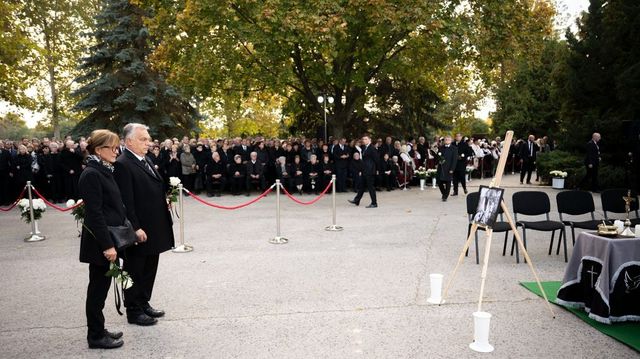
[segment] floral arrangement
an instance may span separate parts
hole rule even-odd
[[[69,208],[73,207],[77,205],[71,212],[71,213],[74,217],[77,223],[82,222],[83,222],[85,215],[84,204],[82,199],[79,199],[78,202],[74,201],[73,199],[69,199],[66,203],[67,208]]]
[[[425,179],[429,176],[427,174],[427,170],[425,167],[421,166],[420,166],[416,172],[419,178],[421,179]]]
[[[44,213],[47,207],[45,203],[42,199],[38,198],[32,200],[33,206],[33,212],[34,220],[38,220],[42,218],[42,213]],[[18,205],[21,210],[21,218],[27,223],[31,223],[30,208],[30,203],[28,199],[24,198],[19,201]]]
[[[569,173],[561,171],[557,170],[554,170],[549,172],[549,174],[555,178],[565,178],[569,175],[567,174]]]
[[[178,202],[179,190],[179,186],[181,182],[180,178],[176,177],[170,177],[169,179],[170,189],[167,195],[167,200],[169,204]]]
[[[465,170],[466,174],[471,174],[475,169],[475,167],[473,166],[466,166]]]
[[[437,174],[437,169],[428,169],[426,172],[427,177],[431,178],[436,176]]]
[[[133,285],[133,281],[127,271],[124,271],[121,267],[117,262],[111,262],[110,265],[109,271],[106,272],[105,276],[115,278],[117,283],[121,285],[123,290],[130,289]]]

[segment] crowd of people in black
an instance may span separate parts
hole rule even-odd
[[[179,177],[187,189],[194,193],[205,193],[209,196],[219,196],[224,193],[249,195],[252,190],[264,190],[278,178],[292,194],[317,193],[323,190],[335,174],[337,192],[357,191],[364,182],[361,139],[329,139],[328,144],[319,139],[295,138],[283,140],[262,138],[196,139],[186,137],[152,141],[147,153],[157,171],[162,175],[168,189],[170,177]],[[87,162],[86,138],[59,140],[23,138],[19,141],[5,140],[0,142],[0,204],[8,204],[14,201],[29,180],[50,200],[57,203],[78,198],[78,179]],[[437,168],[440,149],[445,147],[445,137],[435,137],[430,141],[421,136],[396,139],[389,137],[372,140],[371,144],[378,155],[376,166],[375,187],[390,190],[417,183],[418,167]],[[460,183],[466,192],[465,175],[470,172],[483,176],[492,176],[505,143],[501,139],[471,138],[457,134],[450,144],[457,148],[456,165],[452,170],[453,195],[457,194]],[[530,136],[528,140],[513,140],[508,166],[522,171],[521,182],[530,182],[536,155],[539,151],[552,151],[554,146],[545,137],[537,139]],[[124,151],[124,143],[120,144],[119,152]]]

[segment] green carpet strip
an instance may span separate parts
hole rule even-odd
[[[640,323],[634,322],[615,323],[610,325],[604,324],[589,318],[587,313],[580,309],[561,307],[571,312],[588,324],[603,333],[619,341],[640,352]],[[555,304],[556,295],[561,285],[560,281],[541,282],[550,302]],[[538,296],[543,297],[536,282],[520,282],[521,285]]]

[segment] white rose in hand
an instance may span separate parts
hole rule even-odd
[[[180,178],[176,177],[170,177],[169,181],[171,186],[175,187],[178,186],[181,182]]]
[[[71,207],[75,205],[75,201],[73,199],[69,199],[66,203],[67,208],[68,207]]]

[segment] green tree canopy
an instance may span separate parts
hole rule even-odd
[[[147,14],[144,10],[126,0],[105,0],[102,9],[96,17],[94,35],[97,45],[91,47],[89,56],[82,59],[81,68],[85,74],[77,79],[84,84],[75,94],[81,98],[74,108],[89,113],[73,130],[78,134],[86,134],[96,128],[105,128],[119,132],[125,123],[136,122],[147,124],[154,136],[182,135],[196,131],[197,110],[177,92],[173,86],[168,85],[160,73],[147,63],[147,58],[154,48],[148,30],[143,21]]]

